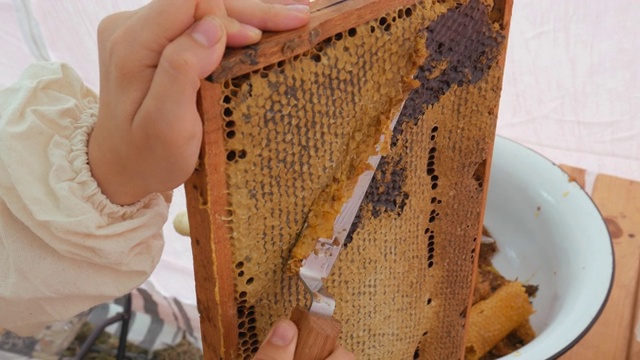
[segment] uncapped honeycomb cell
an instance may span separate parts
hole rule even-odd
[[[323,199],[322,191],[349,172],[348,165],[356,166],[362,152],[368,156],[374,149],[381,126],[381,114],[388,115],[392,106],[398,104],[405,96],[404,82],[417,70],[413,57],[419,34],[416,24],[408,22],[397,25],[393,33],[382,28],[372,40],[365,30],[380,23],[375,21],[333,36],[320,43],[309,53],[263,69],[255,74],[227,81],[223,97],[225,128],[233,128],[234,134],[231,138],[226,129],[227,171],[230,203],[235,215],[230,224],[233,230],[234,260],[242,264],[243,272],[236,282],[237,302],[255,304],[258,314],[267,314],[250,329],[242,326],[241,332],[265,334],[274,319],[288,314],[294,304],[306,302],[307,295],[297,278],[288,274],[284,266],[310,208]],[[358,141],[368,140],[369,149],[359,149]],[[245,354],[247,343],[241,340],[240,347]],[[242,160],[237,156],[240,151],[247,154]],[[254,279],[249,283],[243,280],[248,277]],[[333,72],[334,66],[342,70]],[[224,99],[231,99],[226,105]]]
[[[213,239],[229,245],[230,255],[213,254],[215,266],[224,266],[232,278],[216,279],[220,284],[233,283],[233,304],[214,297],[201,307],[201,314],[212,307],[215,314],[231,314],[237,321],[233,329],[205,313],[202,319],[223,327],[211,351],[230,352],[235,359],[251,359],[273,322],[290,314],[295,305],[309,305],[309,295],[298,277],[290,271],[292,259],[308,250],[314,239],[328,230],[341,206],[350,193],[352,182],[364,169],[363,164],[394,115],[399,112],[397,125],[389,136],[387,153],[381,160],[347,238],[344,249],[326,283],[337,304],[335,316],[344,325],[340,342],[363,359],[457,359],[462,355],[463,338],[479,231],[481,226],[488,158],[492,147],[502,74],[498,60],[504,53],[504,31],[490,17],[492,9],[482,0],[456,1],[425,1],[393,9],[383,16],[329,36],[304,52],[231,79],[218,80],[214,118],[221,120],[214,128],[222,134],[223,171],[203,169],[199,184],[209,182],[205,176],[224,176],[224,193],[228,203],[224,210],[211,216],[224,223],[228,239]],[[195,185],[186,189],[198,194],[199,204],[190,206],[190,215],[212,206],[202,189]],[[211,255],[199,253],[203,239],[196,238],[194,253],[196,264]],[[221,351],[232,342],[235,349]],[[238,340],[229,342],[230,332]]]

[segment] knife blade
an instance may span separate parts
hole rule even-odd
[[[368,157],[369,169],[360,174],[351,196],[343,206],[334,223],[332,239],[319,238],[316,243],[315,248],[307,258],[303,260],[299,272],[299,276],[311,294],[311,304],[308,310],[297,306],[292,313],[291,320],[298,326],[299,334],[294,360],[322,360],[329,356],[335,348],[341,329],[341,323],[332,317],[335,309],[335,301],[323,284],[323,280],[328,277],[343,247],[344,243],[381,158],[381,152],[383,144],[390,139],[386,139],[384,131],[376,147],[376,154]],[[390,123],[388,135],[391,135],[404,103],[399,106],[396,114]]]

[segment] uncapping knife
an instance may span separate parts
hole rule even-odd
[[[296,306],[290,318],[297,326],[299,330],[297,347],[294,360],[323,360],[330,355],[335,348],[341,329],[341,323],[333,317],[335,302],[333,298],[327,291],[323,284],[323,279],[327,278],[339,254],[343,247],[344,241],[351,227],[381,157],[381,148],[385,141],[385,135],[384,131],[377,146],[377,154],[369,157],[368,161],[371,167],[359,176],[351,197],[343,206],[334,223],[332,239],[319,238],[314,249],[308,257],[303,260],[299,272],[299,276],[311,293],[311,304],[308,310]],[[401,105],[390,125],[391,131],[395,127],[402,105]],[[389,130],[389,136],[393,133]]]

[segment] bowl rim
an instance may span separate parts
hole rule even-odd
[[[615,250],[611,236],[601,211],[595,202],[580,183],[574,181],[578,187],[580,192],[584,194],[591,203],[599,215],[599,219],[607,231],[608,244],[611,250],[611,259],[612,269],[607,291],[601,304],[598,310],[585,328],[571,341],[565,346],[550,356],[545,360],[554,360],[565,354],[580,342],[593,327],[600,317],[609,301],[613,286],[616,270]],[[539,160],[546,162],[558,169],[570,179],[572,179],[571,175],[556,163],[541,153],[519,142],[501,135],[496,135],[493,150],[495,150],[495,145],[499,142],[508,142],[519,147],[524,151],[528,151],[536,155]],[[489,180],[490,182],[491,171],[489,174]],[[497,359],[503,359],[503,357]]]

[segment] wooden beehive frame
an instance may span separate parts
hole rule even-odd
[[[439,194],[405,192],[405,197],[431,199],[433,205],[408,205],[411,213],[426,212],[420,220],[404,220],[413,226],[436,223],[429,227],[423,226],[425,240],[424,249],[419,246],[414,250],[424,250],[424,266],[415,272],[430,278],[424,282],[430,286],[445,283],[448,293],[434,294],[424,289],[425,305],[434,308],[427,315],[417,316],[424,324],[415,327],[423,329],[433,322],[444,321],[449,323],[429,329],[430,337],[425,334],[407,334],[420,358],[454,358],[461,353],[465,311],[469,304],[475,252],[482,223],[482,210],[487,189],[481,185],[487,182],[503,65],[511,1],[488,4],[479,0],[461,1],[459,5],[452,1],[434,4],[405,0],[350,0],[314,13],[309,26],[289,33],[270,34],[259,45],[227,53],[219,70],[203,83],[198,102],[204,123],[204,138],[199,165],[186,186],[193,245],[197,293],[206,359],[251,357],[262,335],[251,325],[243,324],[244,328],[253,327],[253,332],[238,331],[248,308],[239,306],[240,299],[238,250],[233,243],[238,231],[233,226],[234,217],[241,217],[233,203],[234,190],[229,172],[234,170],[228,159],[232,150],[234,161],[247,155],[230,149],[228,102],[226,97],[230,91],[242,92],[242,84],[235,85],[236,78],[240,82],[280,66],[288,66],[285,60],[307,55],[327,39],[373,21],[384,31],[387,25],[378,20],[392,21],[386,14],[409,14],[417,10],[430,12],[434,18],[424,25],[432,24],[444,14],[456,14],[466,10],[485,13],[492,32],[488,35],[501,37],[486,58],[471,61],[489,62],[481,74],[469,74],[459,80],[460,84],[449,84],[442,94],[424,110],[422,130],[416,130],[405,120],[406,133],[424,134],[425,146],[418,146],[419,140],[399,140],[412,151],[388,156],[397,163],[386,166],[388,170],[402,163],[402,171],[412,174],[417,170],[403,163],[403,158],[414,160],[422,157],[429,173],[425,186],[440,185]],[[429,50],[424,64],[423,75],[436,79],[447,70],[446,57],[437,60],[437,46]],[[360,227],[362,236],[366,236],[367,223],[373,229],[391,229],[388,221],[381,225],[377,215],[372,217],[372,204],[364,202]],[[304,301],[300,285],[289,279],[294,295],[282,304],[282,311],[272,316],[287,315],[292,301]],[[459,174],[443,168],[456,168],[450,164],[439,168],[442,172],[436,174],[430,159],[437,149],[442,162],[459,163]],[[434,246],[432,242],[436,229],[439,240],[459,236],[465,240],[462,244]],[[460,122],[464,119],[450,120],[455,114],[473,117],[465,130]],[[337,314],[349,329],[349,311],[339,308]],[[340,305],[341,279],[331,279]],[[347,252],[341,257],[336,271],[339,275],[342,258],[358,261]],[[432,271],[434,252],[442,261]],[[469,107],[482,107],[486,112],[480,115]],[[343,341],[361,341],[356,334]],[[449,28],[429,35],[436,38]],[[466,191],[474,194],[468,198],[459,194]],[[418,349],[433,348],[432,355]],[[348,295],[342,303],[352,304]],[[410,213],[395,216],[409,218]],[[436,343],[447,337],[447,343]],[[461,211],[465,205],[471,209]],[[263,329],[271,324],[261,324]]]

